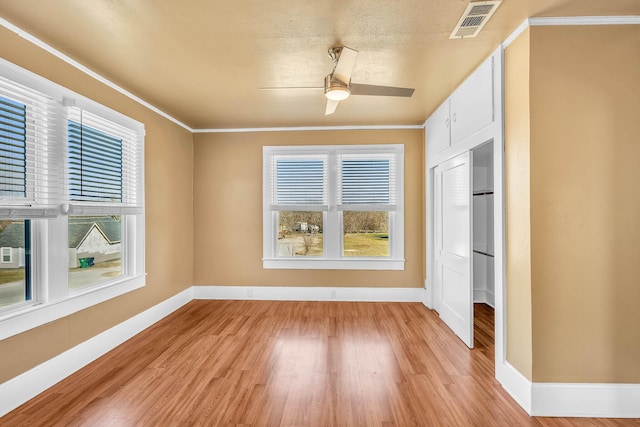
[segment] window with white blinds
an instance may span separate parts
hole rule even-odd
[[[397,206],[397,180],[396,153],[373,153],[368,155],[354,154],[340,154],[338,161],[339,166],[338,205],[338,210],[382,211],[395,210]]]
[[[277,146],[263,148],[263,268],[356,269],[404,270],[404,244],[403,179],[404,147],[400,144],[380,145]]]
[[[318,211],[327,209],[327,155],[305,156],[293,156],[281,155],[272,157],[271,180],[271,210],[281,210]]]
[[[9,218],[52,217],[57,215],[62,191],[62,165],[55,161],[56,151],[61,144],[54,137],[54,130],[57,125],[56,106],[51,97],[3,77],[0,78],[0,217]]]
[[[144,125],[135,120],[7,61],[0,58],[0,248],[4,248],[0,257],[7,261],[4,270],[13,269],[15,274],[0,277],[0,281],[23,283],[21,292],[0,293],[0,340],[141,287],[145,285],[144,148]]]
[[[68,166],[67,170],[68,182],[68,197],[70,204],[70,211],[75,214],[115,214],[138,213],[142,211],[142,201],[141,176],[143,156],[141,136],[138,132],[76,107],[67,107]]]

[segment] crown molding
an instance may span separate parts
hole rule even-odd
[[[239,133],[262,132],[278,132],[301,131],[309,131],[362,130],[386,130],[419,129],[423,129],[425,125],[354,125],[352,126],[311,126],[289,127],[272,127],[250,128],[221,128],[199,129],[193,129],[193,133]]]
[[[578,17],[534,17],[525,19],[505,40],[502,44],[504,49],[508,46],[521,34],[528,28],[534,26],[577,26],[600,25],[640,25],[640,16],[582,16]]]
[[[568,26],[577,25],[581,26],[588,25],[636,25],[640,24],[640,16],[577,16],[575,17],[533,17],[528,19],[530,26]]]

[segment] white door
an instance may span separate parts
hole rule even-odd
[[[469,348],[473,348],[473,307],[472,274],[472,174],[472,161],[471,152],[466,152],[437,166],[435,172],[435,304],[441,318]]]

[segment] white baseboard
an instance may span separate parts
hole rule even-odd
[[[520,406],[531,416],[558,417],[615,418],[640,418],[640,384],[634,384],[542,383],[531,382],[506,361],[497,369],[496,377],[503,387]]]
[[[493,308],[495,308],[495,296],[494,292],[487,289],[477,289],[479,290],[473,289],[473,297],[474,303],[482,303],[487,304]]]
[[[429,289],[427,280],[425,280],[424,283],[425,293],[425,297],[423,302],[426,307],[433,310],[434,307],[433,302],[433,295],[431,290]]]
[[[8,413],[111,350],[168,315],[192,300],[192,288],[189,288],[174,296],[121,323],[106,331],[64,352],[59,355],[0,385],[0,417]]]
[[[496,366],[496,378],[513,399],[531,416],[532,398],[532,382],[523,375],[508,362],[504,361],[503,363]]]
[[[424,302],[425,288],[386,288],[342,287],[302,287],[238,286],[194,286],[194,299],[250,300],[308,301],[339,301],[362,302]]]
[[[588,384],[582,383],[578,384],[562,383],[533,383],[532,392],[532,406],[531,415],[536,416],[569,417],[617,418],[640,418],[640,384]]]

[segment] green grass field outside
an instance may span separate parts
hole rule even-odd
[[[345,234],[343,238],[344,252],[343,256],[356,256],[360,257],[383,256],[389,256],[389,246],[388,233],[354,233],[352,234]]]
[[[24,268],[18,268],[14,269],[0,269],[0,285],[7,283],[15,282],[19,281],[23,281],[25,277],[25,272]]]

